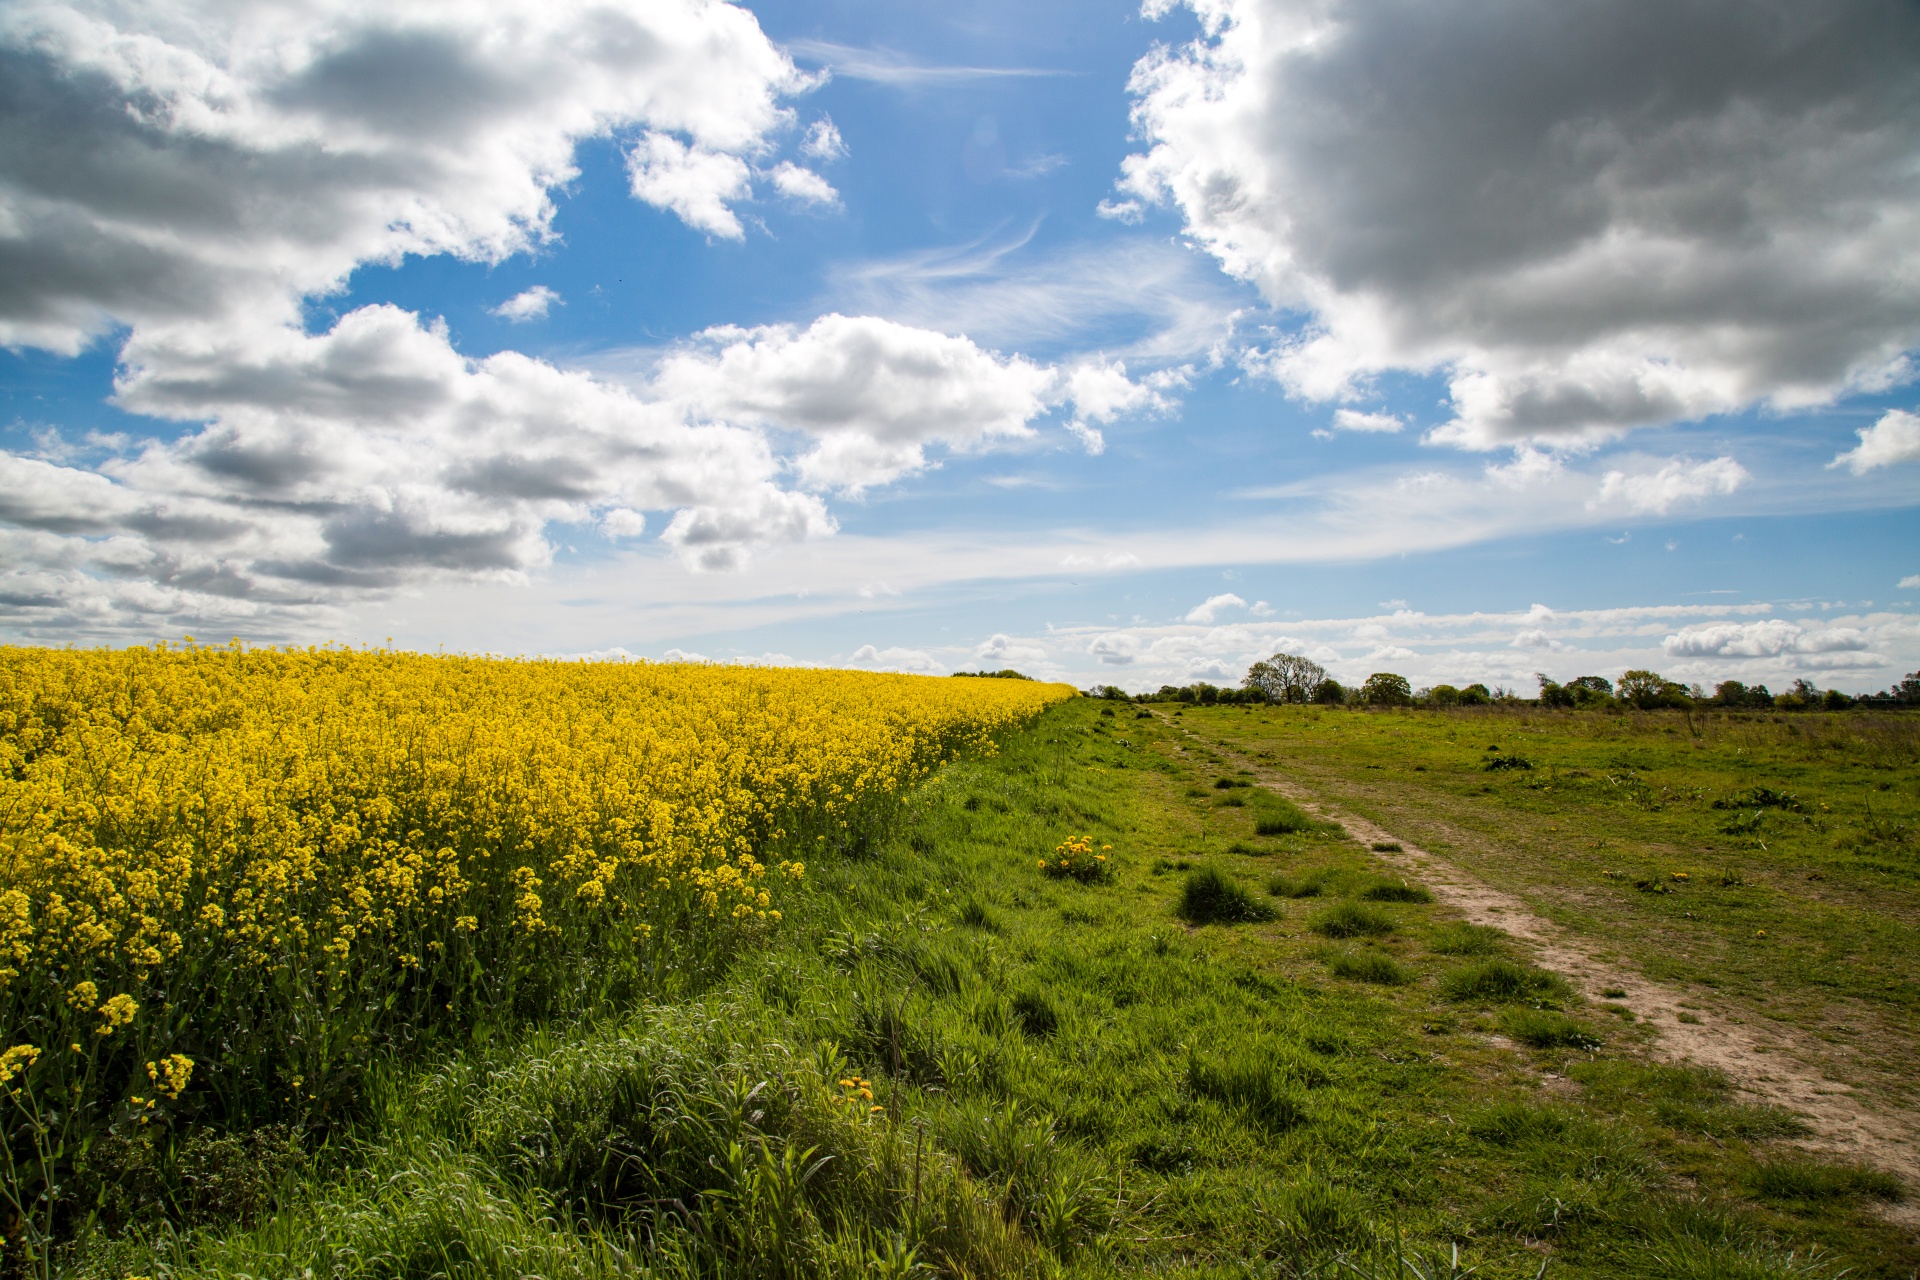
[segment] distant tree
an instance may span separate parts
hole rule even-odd
[[[1089,692],[1090,696],[1118,701],[1131,701],[1131,697],[1122,689],[1117,686],[1109,685],[1098,686]]]
[[[990,678],[1023,680],[1030,681],[1034,678],[1012,669],[1005,669],[991,672],[983,670],[978,672],[960,671],[953,672],[952,676],[961,677]]]
[[[1446,684],[1438,684],[1422,691],[1416,700],[1436,709],[1450,708],[1460,703],[1460,691],[1457,687]]]
[[[1392,706],[1406,706],[1412,703],[1412,688],[1405,677],[1392,673],[1374,673],[1367,678],[1360,690],[1360,700],[1369,705]]]
[[[1319,705],[1343,705],[1348,699],[1347,690],[1335,679],[1328,676],[1315,691],[1312,702]]]
[[[1648,670],[1636,669],[1622,673],[1616,692],[1620,700],[1642,710],[1670,707],[1678,708],[1690,705],[1690,697],[1685,687]]]
[[[1821,705],[1825,711],[1844,711],[1850,709],[1854,704],[1854,698],[1837,689],[1829,689],[1823,694]]]
[[[1772,706],[1774,697],[1764,684],[1750,687],[1735,679],[1718,683],[1709,701],[1715,706],[1731,709],[1764,709]]]
[[[1492,691],[1483,683],[1477,682],[1459,689],[1459,706],[1487,706],[1493,699]]]
[[[1538,700],[1543,707],[1575,707],[1576,699],[1572,690],[1554,681],[1544,673],[1535,673],[1540,689]]]
[[[1280,703],[1308,703],[1327,676],[1324,668],[1312,660],[1301,655],[1275,653],[1270,659],[1253,664],[1243,684],[1249,689],[1257,689],[1270,701]]]

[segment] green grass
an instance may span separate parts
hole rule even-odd
[[[1450,970],[1441,978],[1441,989],[1448,998],[1456,1001],[1505,1002],[1529,1000],[1555,1000],[1568,998],[1570,989],[1564,980],[1546,970],[1496,957]]]
[[[1860,1280],[1910,1276],[1920,1251],[1874,1212],[1881,1192],[1764,1194],[1758,1170],[1781,1166],[1779,1114],[1742,1106],[1716,1076],[1646,1064],[1631,1027],[1611,1024],[1606,1044],[1530,1043],[1503,1030],[1524,1014],[1583,1022],[1579,1000],[1525,964],[1517,941],[1445,921],[1443,907],[1368,903],[1358,895],[1389,877],[1369,849],[1318,827],[1258,837],[1254,806],[1214,807],[1222,766],[1175,749],[1191,741],[1163,720],[1127,721],[1129,747],[1091,730],[1101,707],[1081,699],[984,759],[947,768],[910,797],[899,828],[857,857],[819,858],[781,927],[764,931],[696,990],[593,1023],[522,1029],[427,1069],[387,1065],[370,1081],[367,1116],[290,1136],[294,1158],[246,1184],[252,1211],[183,1221],[159,1195],[101,1228],[70,1261],[77,1275],[428,1277],[977,1277],[1446,1275],[1450,1249],[1483,1280],[1530,1280],[1548,1249],[1553,1277],[1790,1275],[1813,1251]],[[1183,920],[1189,896],[1272,907],[1245,889],[1272,874],[1322,887],[1324,919],[1369,922],[1342,953],[1293,916],[1221,927]],[[1071,834],[1113,846],[1111,883],[1046,877],[1035,864]],[[241,1148],[205,1158],[203,1173],[238,1178],[256,1157]],[[1542,1101],[1548,1071],[1562,1095]]]
[[[1396,926],[1394,918],[1381,910],[1349,902],[1344,902],[1314,914],[1308,925],[1315,932],[1330,938],[1377,937],[1392,933]]]
[[[1182,719],[1197,741],[1288,772],[1289,778],[1523,898],[1564,927],[1590,934],[1659,980],[1741,999],[1819,1035],[1876,1048],[1884,1067],[1861,1062],[1859,1083],[1920,1106],[1920,1087],[1903,1067],[1920,1049],[1920,715],[1905,713],[1593,713],[1492,707],[1441,712],[1264,708],[1251,715],[1196,707]],[[1488,760],[1518,757],[1532,766],[1488,771]]]
[[[1246,890],[1215,867],[1209,865],[1190,871],[1183,881],[1179,910],[1181,917],[1193,925],[1251,923],[1270,920],[1278,914],[1273,907],[1261,902]]]

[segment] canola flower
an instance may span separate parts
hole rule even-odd
[[[863,672],[443,657],[384,651],[246,649],[238,646],[108,650],[0,649],[0,1044],[0,1076],[70,1100],[68,1115],[107,1115],[116,1100],[215,1101],[229,1114],[286,1104],[322,1108],[352,1084],[382,1037],[483,1019],[539,1017],[670,987],[675,966],[729,932],[777,924],[780,895],[814,858],[871,837],[893,817],[902,793],[955,754],[977,751],[1073,691],[1025,681],[944,680]]]

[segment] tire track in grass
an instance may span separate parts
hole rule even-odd
[[[1381,825],[1333,806],[1257,759],[1177,725],[1183,733],[1234,759],[1266,786],[1319,818],[1340,824],[1352,837],[1371,847],[1374,857],[1428,886],[1438,900],[1472,923],[1497,927],[1530,946],[1536,963],[1565,977],[1585,998],[1602,1002],[1605,990],[1625,991],[1618,999],[1656,1032],[1649,1051],[1668,1062],[1714,1068],[1756,1100],[1796,1113],[1813,1132],[1794,1145],[1878,1167],[1902,1178],[1911,1198],[1884,1208],[1887,1218],[1920,1228],[1920,1123],[1905,1111],[1868,1109],[1852,1086],[1830,1078],[1809,1063],[1822,1056],[1810,1039],[1788,1028],[1770,1024],[1764,1034],[1751,1025],[1687,1005],[1681,993],[1630,968],[1594,957],[1578,938],[1538,914],[1524,899],[1489,885],[1453,863],[1391,833]]]

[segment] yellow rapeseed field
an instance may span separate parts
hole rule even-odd
[[[545,1017],[672,988],[673,971],[731,932],[776,926],[782,894],[814,855],[866,841],[891,818],[901,792],[955,753],[977,749],[1072,692],[1061,685],[791,669],[507,660],[332,649],[271,650],[185,646],[112,651],[0,648],[0,1085],[39,1106],[93,1107],[96,1123],[124,1124],[193,1100],[263,1113],[330,1105],[378,1044],[447,1027]]]

